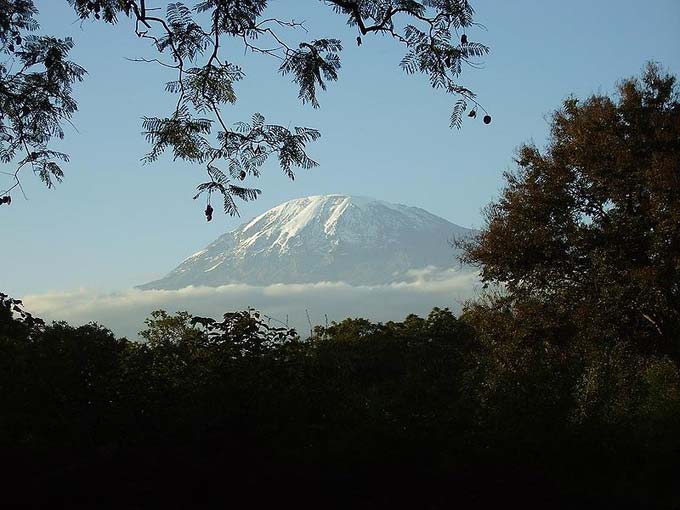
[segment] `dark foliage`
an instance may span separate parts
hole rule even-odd
[[[347,508],[440,508],[458,504],[480,508],[521,503],[525,507],[661,507],[678,502],[671,482],[680,449],[676,432],[680,417],[680,379],[676,365],[665,357],[644,357],[624,347],[561,350],[543,338],[561,336],[531,310],[520,313],[478,304],[457,320],[448,310],[434,309],[426,319],[411,315],[402,322],[378,324],[351,318],[326,328],[317,327],[312,337],[302,342],[292,330],[271,327],[253,311],[226,314],[222,321],[158,311],[148,319],[143,343],[117,339],[107,330],[93,324],[75,328],[59,322],[44,327],[4,295],[0,318],[0,441],[4,462],[4,502],[23,506],[171,508],[227,507],[237,505]]]

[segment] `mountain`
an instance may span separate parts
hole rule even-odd
[[[218,286],[229,283],[243,283],[255,285],[267,285],[277,283],[305,283],[325,281],[340,281],[354,285],[372,285],[408,281],[415,270],[431,266],[442,268],[458,267],[457,252],[450,244],[453,239],[468,236],[476,232],[454,224],[423,209],[361,197],[341,195],[326,195],[301,198],[283,203],[220,237],[204,249],[187,258],[164,278],[140,286],[141,289],[177,289],[192,285]]]

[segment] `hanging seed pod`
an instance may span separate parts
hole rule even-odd
[[[212,219],[213,209],[211,205],[209,204],[208,204],[205,210],[205,215],[208,222],[210,222]]]
[[[483,121],[486,124],[490,124],[492,119],[490,115],[489,116],[488,114],[484,116]]]
[[[356,40],[357,42],[357,46],[361,46],[362,42],[362,40],[360,36],[357,36]]]
[[[475,118],[477,114],[476,110],[473,109],[468,113],[468,117],[473,118]]]
[[[465,45],[468,44],[468,39],[466,34],[463,34],[461,37],[461,44]]]
[[[246,172],[242,170],[239,175],[240,180],[243,181],[246,177]]]

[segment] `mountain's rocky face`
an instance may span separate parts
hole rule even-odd
[[[453,239],[473,235],[474,231],[451,223],[422,209],[354,196],[327,195],[302,198],[283,203],[220,237],[204,249],[186,259],[164,278],[142,285],[141,289],[177,289],[192,285],[217,286],[230,283],[243,283],[255,285],[268,285],[276,283],[307,283],[325,281],[340,281],[354,285],[373,285],[407,281],[415,270],[431,266],[443,268],[458,267],[457,252],[450,244]]]

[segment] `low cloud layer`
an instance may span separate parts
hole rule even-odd
[[[29,295],[22,297],[27,310],[47,320],[64,320],[74,325],[95,321],[112,329],[116,334],[134,339],[144,326],[144,320],[153,310],[164,309],[170,312],[186,310],[196,315],[219,317],[226,311],[243,310],[250,306],[279,321],[286,322],[305,336],[309,330],[308,312],[312,324],[324,324],[327,315],[329,321],[340,320],[346,317],[363,317],[376,321],[401,320],[409,313],[425,315],[435,306],[459,310],[462,302],[474,296],[479,289],[479,282],[477,273],[455,270],[439,271],[429,268],[412,272],[410,279],[406,282],[377,286],[353,286],[339,282],[323,282],[311,284],[279,284],[262,287],[236,284],[213,287],[188,287],[178,290],[146,290],[131,289],[105,294],[85,289]]]

